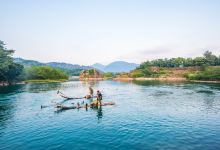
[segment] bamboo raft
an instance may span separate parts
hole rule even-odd
[[[74,109],[87,108],[94,108],[89,105],[75,106],[70,106],[58,105],[56,106],[54,107],[57,108],[58,108],[62,110]],[[115,103],[113,102],[104,102],[106,103],[102,103],[101,106],[115,105]]]

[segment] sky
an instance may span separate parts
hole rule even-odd
[[[192,57],[201,56],[205,50],[211,50],[215,55],[220,55],[220,0],[30,0],[0,0],[1,9],[0,10],[0,39],[6,43],[7,48],[16,50],[14,57],[37,60],[43,62],[49,62],[54,61],[85,65],[90,65],[98,62],[105,64],[118,60],[123,61],[139,63],[149,60],[161,58],[184,57]]]

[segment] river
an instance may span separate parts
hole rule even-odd
[[[0,149],[10,150],[15,149],[30,150],[75,149],[123,149],[127,150],[140,149],[194,149],[203,150],[220,149],[220,84],[185,83],[151,82],[150,81],[128,82],[107,81],[91,82],[71,81],[62,83],[36,84],[17,85],[5,87],[0,87]],[[100,109],[74,109],[63,111],[57,110],[52,102],[63,102],[63,99],[56,94],[59,89],[68,96],[77,97],[81,97],[88,93],[88,86],[92,86],[96,90],[101,90],[103,94],[103,102],[113,101],[117,104],[113,106],[104,106]],[[73,100],[62,103],[68,106],[78,103],[89,103],[89,100]],[[41,109],[40,105],[49,106]]]

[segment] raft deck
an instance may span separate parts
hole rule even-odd
[[[87,108],[90,108],[91,106],[90,105],[86,106],[87,105],[77,106],[66,106],[62,105],[58,105],[54,107],[64,110],[73,109]],[[116,104],[113,102],[104,102],[106,103],[102,103],[101,106],[114,105]]]

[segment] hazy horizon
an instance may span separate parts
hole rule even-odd
[[[71,63],[63,61],[46,61],[44,62],[39,60],[33,59],[24,58],[20,57],[12,57],[15,59],[21,59],[33,61],[37,61],[41,63],[50,63],[54,62],[59,63],[65,63],[75,65],[76,65],[91,66],[97,64],[103,65],[106,66],[112,63],[117,62],[121,62],[134,63],[140,65],[138,63],[126,61],[120,60],[115,60],[111,62],[107,63],[102,63],[98,62],[91,64],[87,65],[74,63]]]
[[[19,0],[21,1],[10,0],[1,2],[0,16],[2,20],[0,26],[0,40],[4,41],[7,47],[16,50],[14,57],[19,57],[31,60],[36,60],[42,62],[61,62],[84,65],[91,65],[95,63],[108,64],[114,61],[124,61],[137,63],[158,58],[185,57],[192,57],[201,56],[205,50],[211,50],[215,55],[220,55],[220,19],[220,1],[216,0],[178,0],[180,1],[170,0],[165,1],[161,0],[152,1],[148,0],[127,1],[125,0],[118,1],[114,0],[110,1],[72,1],[68,0],[60,1],[56,0],[52,1],[45,1],[41,0],[37,1]]]

